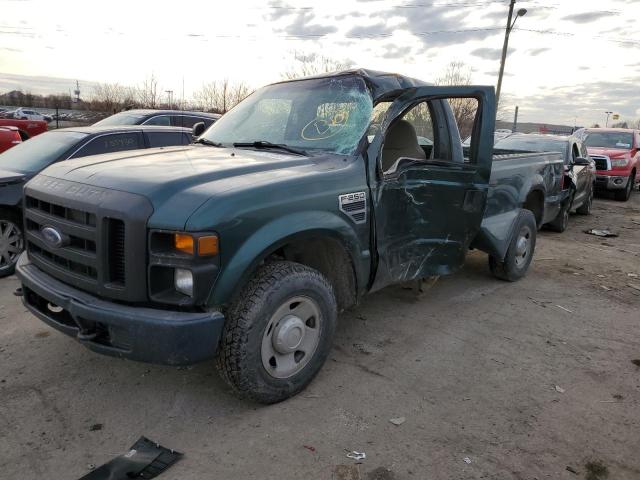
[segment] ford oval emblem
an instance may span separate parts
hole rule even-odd
[[[63,246],[64,242],[64,237],[62,233],[54,227],[50,226],[46,226],[41,229],[41,233],[44,240],[47,244],[54,248],[59,248]]]

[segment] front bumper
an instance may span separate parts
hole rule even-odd
[[[21,256],[15,269],[23,287],[23,303],[31,313],[52,327],[76,339],[86,347],[98,353],[145,362],[174,365],[188,365],[212,358],[216,353],[224,322],[224,316],[219,312],[183,312],[125,305],[104,300],[69,286],[44,272],[30,262],[25,251]]]
[[[607,175],[597,172],[595,181],[595,185],[596,189],[609,190],[618,190],[623,189],[627,186],[627,182],[629,174],[625,175]]]

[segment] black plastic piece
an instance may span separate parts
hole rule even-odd
[[[132,445],[128,452],[113,459],[107,463],[80,478],[79,480],[129,480],[133,478],[151,479],[156,477],[168,468],[183,456],[183,454],[166,448],[159,445],[142,436],[139,440]]]

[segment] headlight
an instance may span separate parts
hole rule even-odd
[[[191,271],[187,269],[180,268],[176,268],[174,274],[175,290],[188,296],[193,297],[193,275]]]
[[[626,158],[620,158],[616,159],[611,159],[611,163],[612,167],[622,167],[627,166],[627,165],[629,162],[630,161]]]

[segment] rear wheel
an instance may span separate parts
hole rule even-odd
[[[8,212],[0,212],[0,277],[5,277],[14,273],[18,258],[23,249],[23,235],[18,216]]]
[[[266,265],[260,269],[228,311],[217,363],[221,375],[237,394],[264,403],[274,403],[287,399],[304,389],[313,379],[324,363],[330,350],[337,317],[337,306],[332,286],[320,272],[300,264],[280,260]]]
[[[532,260],[535,249],[537,228],[535,218],[531,212],[527,210],[521,210],[514,226],[514,232],[504,259],[500,260],[492,256],[489,257],[489,266],[492,273],[497,278],[508,281],[517,281],[525,275]]]
[[[632,172],[628,179],[627,183],[625,186],[624,190],[620,190],[615,192],[614,196],[616,200],[621,201],[628,201],[631,195],[634,186],[635,180],[635,172]]]
[[[590,215],[592,210],[592,206],[594,195],[594,191],[593,187],[591,187],[587,198],[581,206],[576,209],[576,213],[580,214],[581,215]]]

